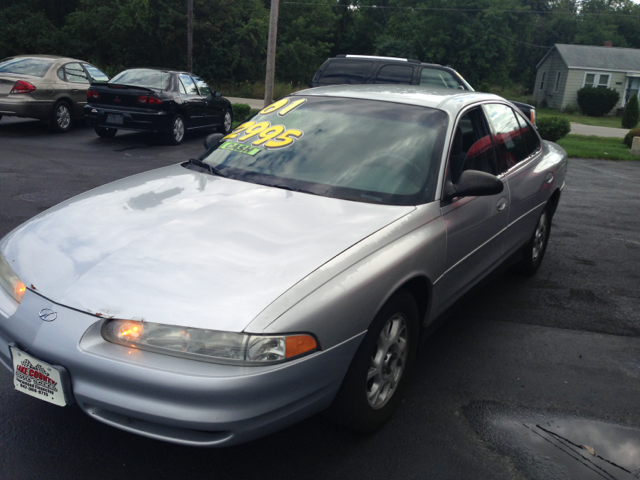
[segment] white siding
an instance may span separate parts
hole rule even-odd
[[[584,86],[585,75],[588,73],[592,73],[610,75],[609,88],[614,88],[620,95],[620,99],[615,108],[608,114],[615,115],[617,110],[621,105],[623,100],[624,90],[626,83],[626,73],[614,72],[595,70],[569,69],[564,98],[561,107],[562,108],[569,104],[577,105],[577,91]]]
[[[548,107],[559,109],[562,108],[566,81],[569,70],[555,48],[547,57],[538,69],[533,94],[533,100],[539,107],[545,100]],[[557,76],[560,72],[560,79],[557,92],[555,89]],[[544,84],[541,90],[541,85],[543,73],[544,73]]]

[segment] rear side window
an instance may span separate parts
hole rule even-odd
[[[36,58],[10,58],[0,61],[0,73],[7,73],[31,75],[39,77],[43,77],[53,63],[52,60]]]
[[[443,70],[428,68],[423,68],[421,72],[420,83],[421,86],[425,86],[439,88],[457,89],[461,84],[449,73]]]
[[[99,83],[107,82],[109,81],[109,77],[97,68],[89,64],[84,64],[84,66],[89,73],[92,79],[96,82],[101,82]]]
[[[520,116],[516,115],[519,122],[524,140],[527,153],[527,156],[531,155],[535,152],[540,149],[540,141],[538,136],[535,132],[533,128],[523,119]]]
[[[528,156],[523,135],[515,114],[511,108],[501,104],[486,104],[484,106],[487,116],[495,131],[494,143],[496,147],[497,153],[498,173],[505,172]]]
[[[329,63],[319,78],[318,83],[323,85],[344,84],[362,84],[373,65],[373,62],[369,61],[341,60],[334,60]]]
[[[391,65],[386,65],[380,69],[374,83],[379,84],[404,84],[411,85],[413,74],[413,67],[409,66]]]

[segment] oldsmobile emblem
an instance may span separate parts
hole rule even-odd
[[[39,315],[40,319],[47,322],[51,322],[57,319],[57,313],[49,309],[42,309],[39,313]]]

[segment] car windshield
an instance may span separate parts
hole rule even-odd
[[[447,122],[447,115],[439,110],[417,106],[377,101],[327,97],[293,96],[281,100],[264,109],[249,121],[241,125],[200,158],[231,178],[296,190],[302,190],[321,195],[358,201],[399,205],[423,203],[431,199],[435,188]]]
[[[108,83],[143,87],[161,90],[165,90],[168,88],[169,82],[171,76],[170,73],[155,70],[145,69],[133,69],[123,71],[110,80]]]
[[[37,58],[9,58],[1,61],[0,64],[0,73],[6,73],[30,75],[40,77],[44,77],[49,68],[53,64],[53,60]]]

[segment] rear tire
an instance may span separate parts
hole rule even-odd
[[[186,127],[184,121],[184,119],[181,115],[177,114],[171,123],[171,127],[165,138],[169,145],[178,145],[182,143],[184,139],[186,131]]]
[[[73,121],[71,111],[71,107],[68,102],[61,100],[56,103],[53,110],[50,126],[53,131],[59,133],[65,133],[71,130]]]
[[[541,214],[537,223],[533,234],[529,242],[525,247],[523,251],[523,258],[514,267],[515,270],[526,276],[531,276],[535,274],[541,265],[547,248],[551,225],[551,207],[548,205]]]
[[[374,319],[351,363],[338,393],[327,413],[329,419],[351,430],[364,433],[370,433],[380,428],[389,420],[400,404],[410,368],[417,352],[419,327],[418,312],[415,300],[408,292],[400,290],[389,299]]]
[[[118,130],[119,129],[112,128],[95,126],[94,129],[97,135],[102,138],[113,138],[116,134]]]

